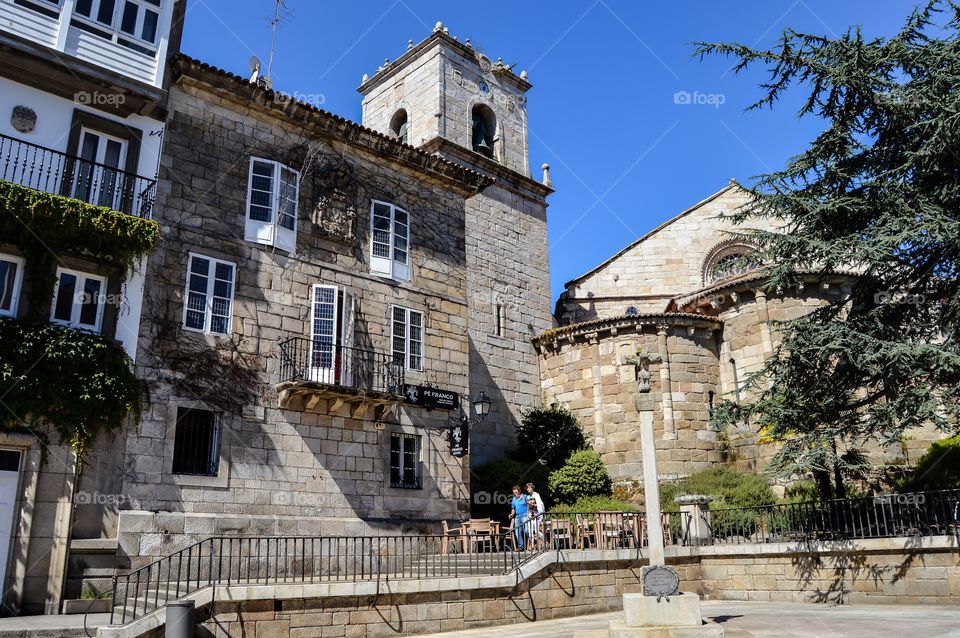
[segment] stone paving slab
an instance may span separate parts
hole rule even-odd
[[[0,638],[86,638],[87,634],[84,630],[84,614],[72,614],[70,615],[44,615],[0,618]],[[106,614],[90,614],[87,618],[87,625],[90,635],[96,635],[96,628],[108,624],[110,615]]]
[[[726,638],[874,638],[891,636],[901,638],[960,638],[960,607],[933,606],[879,605],[840,606],[722,601],[702,601],[702,611],[705,617],[722,624]],[[420,638],[475,638],[497,636],[513,638],[572,638],[574,631],[606,628],[609,619],[623,617],[621,612],[610,613],[506,626],[424,635]]]

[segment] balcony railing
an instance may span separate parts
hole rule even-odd
[[[385,353],[333,344],[326,340],[300,337],[290,337],[280,342],[280,382],[310,382],[327,386],[338,386],[343,388],[396,395],[401,393],[404,380],[404,370],[402,365],[394,362],[392,356]]]
[[[0,179],[40,191],[79,199],[92,204],[103,206],[128,214],[145,218],[151,218],[157,181],[111,167],[0,134]]]

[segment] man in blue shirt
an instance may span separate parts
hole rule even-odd
[[[513,494],[513,498],[511,502],[512,509],[510,516],[514,523],[514,531],[517,543],[518,551],[523,551],[525,546],[526,530],[528,519],[528,506],[526,496],[522,494],[519,486],[515,485],[512,489]]]

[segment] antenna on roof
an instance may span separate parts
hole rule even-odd
[[[271,22],[272,32],[271,45],[268,63],[266,80],[267,88],[272,88],[272,67],[276,45],[276,39],[278,28],[281,22],[290,16],[294,12],[286,6],[285,0],[274,0],[275,9],[273,18]]]

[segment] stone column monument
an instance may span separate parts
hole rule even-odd
[[[664,546],[655,451],[655,436],[652,419],[640,419],[639,427],[641,437],[649,563],[642,571],[643,594],[629,593],[623,595],[624,620],[610,620],[610,629],[577,631],[573,638],[718,638],[723,636],[723,628],[715,623],[704,623],[701,615],[699,595],[692,593],[680,593],[679,578],[675,570],[665,564]],[[642,349],[624,358],[623,363],[635,366],[637,383],[636,403],[639,411],[641,404],[648,403],[642,395],[651,391],[649,365],[663,362],[663,356]],[[663,388],[662,393],[668,393],[670,388]]]

